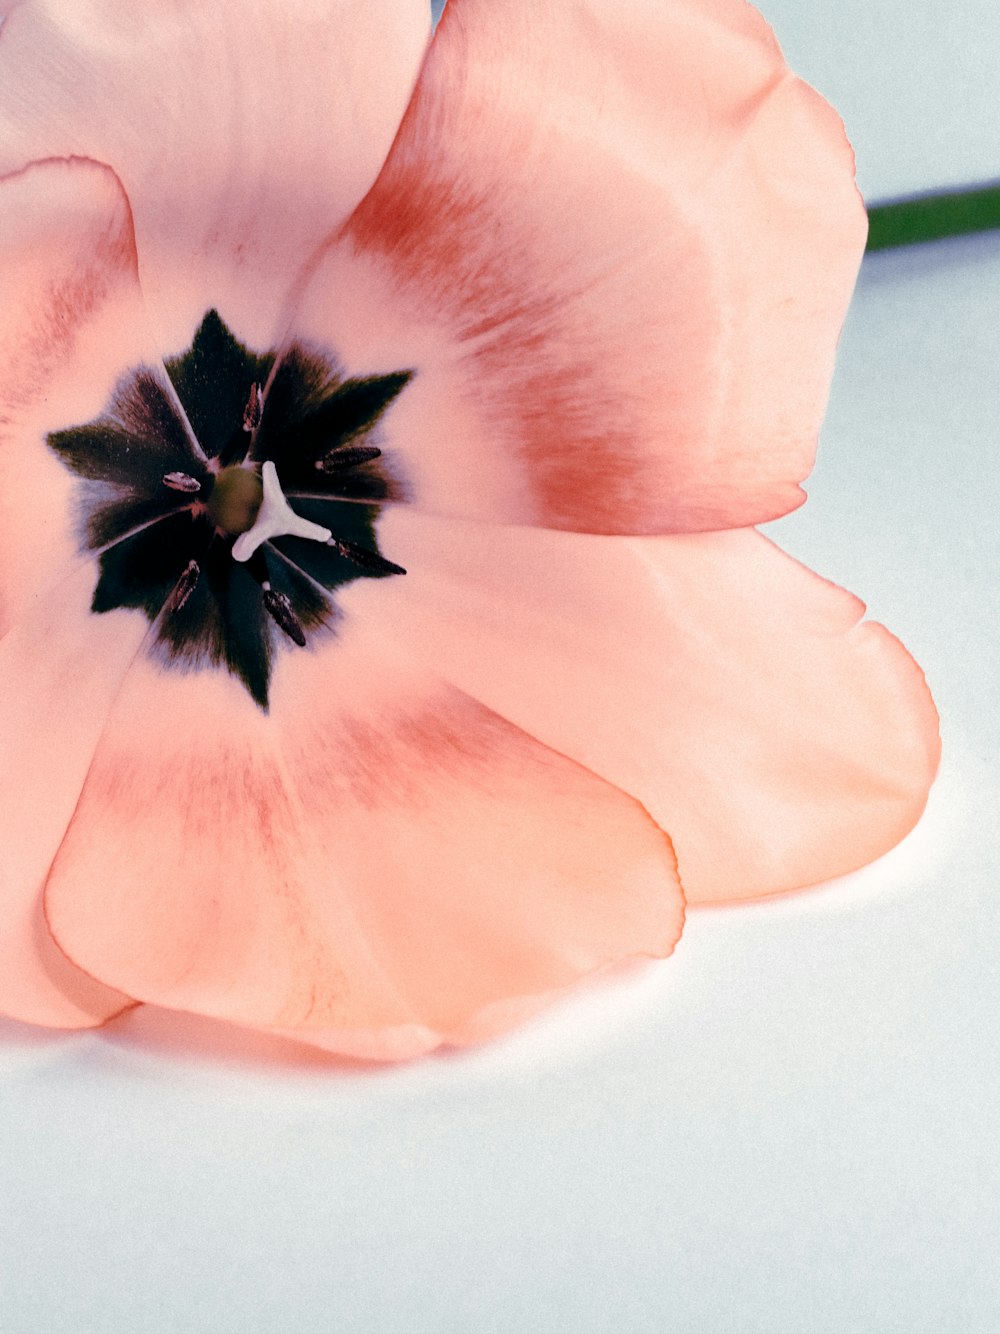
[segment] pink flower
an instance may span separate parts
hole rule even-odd
[[[898,841],[919,817],[938,758],[935,714],[918,667],[855,599],[802,568],[752,528],[800,504],[866,227],[841,124],[817,95],[789,74],[768,28],[741,0],[452,0],[426,55],[427,0],[239,0],[22,0],[0,31],[0,291],[0,839],[4,852],[0,1005],[18,1017],[59,1027],[97,1025],[137,1000],[214,1016],[362,1055],[402,1056],[499,1032],[579,977],[630,955],[668,955],[681,932],[684,902],[750,897],[813,883],[864,864]]]

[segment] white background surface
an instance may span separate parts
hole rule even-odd
[[[840,110],[858,154],[858,177],[863,194],[872,200],[982,180],[1000,180],[1000,8],[993,0],[778,0],[759,0],[758,6],[776,30],[790,64],[821,91]]]
[[[1000,1029],[1000,843],[996,831],[1000,782],[1000,520],[1000,236],[882,255],[867,262],[845,337],[824,443],[808,506],[770,530],[791,552],[862,595],[926,667],[942,714],[945,762],[926,822],[884,863],[835,886],[768,904],[693,913],[675,959],[567,1003],[516,1036],[470,1054],[375,1071],[297,1063],[278,1043],[257,1049],[222,1029],[192,1022],[172,1030],[141,1014],[84,1037],[43,1034],[16,1024],[0,1025],[1,1334],[385,1334],[994,1334],[1000,1327],[998,1122]],[[834,38],[818,19],[789,24],[786,46]],[[877,101],[860,137],[874,146],[894,141]],[[929,155],[924,184],[939,179]]]
[[[866,198],[873,201],[982,180],[1000,181],[1000,8],[994,0],[757,0],[757,5],[776,31],[790,65],[838,107],[857,151],[859,184]],[[443,0],[432,0],[435,15],[443,9]]]

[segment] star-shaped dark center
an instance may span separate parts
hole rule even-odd
[[[328,357],[294,344],[279,356],[255,354],[239,343],[214,310],[205,317],[188,352],[160,369],[141,365],[121,380],[102,416],[85,425],[49,435],[49,445],[81,479],[82,547],[99,555],[100,574],[91,606],[96,614],[123,607],[143,610],[151,624],[151,645],[166,664],[186,670],[222,666],[239,679],[266,710],[273,658],[280,645],[305,645],[313,633],[334,628],[338,612],[330,594],[351,580],[405,573],[378,551],[374,526],[382,501],[404,498],[404,488],[375,443],[379,420],[413,375],[408,371],[346,380]]]

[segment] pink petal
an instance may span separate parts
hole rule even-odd
[[[422,0],[251,0],[225,6],[190,0],[25,0],[6,18],[0,42],[0,172],[49,156],[79,154],[111,165],[122,179],[135,215],[143,281],[164,351],[181,350],[208,307],[215,305],[238,333],[267,344],[293,277],[315,246],[348,215],[371,185],[396,132],[428,38],[429,6]]]
[[[838,335],[864,242],[865,220],[841,123],[819,97],[789,74],[768,28],[743,0],[621,0],[616,4],[450,0],[387,166],[341,238],[324,256],[301,302],[294,332],[334,348],[352,375],[410,367],[418,373],[387,419],[384,442],[419,505],[440,513],[606,533],[687,531],[747,525],[793,509],[804,498],[798,484],[811,467]]]
[[[131,218],[121,187],[110,170],[90,163],[53,161],[37,164],[0,182],[0,291],[4,292],[0,312],[0,636],[43,589],[50,588],[80,561],[76,506],[78,484],[46,443],[47,432],[88,421],[100,411],[123,369],[149,356],[149,345],[139,293]]]
[[[689,902],[744,898],[800,887],[855,869],[887,851],[909,831],[923,809],[939,754],[936,714],[921,672],[899,643],[881,625],[859,622],[864,604],[797,564],[754,530],[629,540],[446,522],[400,510],[385,516],[380,531],[381,549],[411,572],[380,591],[383,607],[414,655],[441,665],[450,681],[532,735],[634,795],[671,836]]]
[[[21,619],[0,642],[0,823],[0,848],[4,849],[0,885],[0,1009],[23,1020],[60,1027],[81,1027],[98,1023],[132,1003],[127,996],[98,983],[72,965],[51,940],[41,913],[41,892],[52,861],[71,818],[111,701],[146,631],[142,616],[125,613],[96,617],[88,610],[95,580],[94,566],[87,564]]]
[[[115,705],[46,891],[47,916],[58,942],[80,966],[144,1000],[248,1024],[281,1029],[355,1055],[402,1056],[509,1022],[538,999],[627,954],[668,954],[681,930],[682,905],[669,843],[634,801],[538,743],[376,640],[369,621],[362,631],[348,620],[326,646],[285,655],[276,670],[270,717],[259,712],[242,688],[221,675],[162,672],[143,658],[133,668]]]

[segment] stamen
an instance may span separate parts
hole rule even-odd
[[[266,712],[275,665],[290,645],[309,653],[318,634],[336,636],[343,589],[366,576],[385,579],[406,572],[380,553],[379,522],[385,504],[404,498],[404,478],[393,469],[390,441],[378,448],[381,421],[415,373],[407,370],[348,379],[327,350],[294,343],[255,352],[237,340],[215,310],[208,311],[187,351],[168,361],[169,381],[141,362],[120,376],[103,410],[91,421],[46,435],[47,447],[79,484],[77,550],[100,564],[89,607],[96,616],[122,607],[143,614],[158,666],[229,673]]]
[[[348,448],[341,448],[333,450],[315,462],[315,468],[325,473],[333,473],[369,462],[380,457],[382,453],[381,449],[371,446],[359,446]]]
[[[381,556],[381,554],[347,541],[331,537],[326,544],[343,557],[350,560],[362,568],[376,573],[393,574],[406,574],[406,570]]]
[[[193,494],[201,491],[201,484],[199,480],[183,472],[171,472],[163,476],[162,481],[168,488],[182,493]]]
[[[304,647],[306,643],[306,638],[302,627],[292,608],[290,601],[285,594],[273,588],[269,581],[265,580],[261,585],[263,592],[263,602],[265,609],[287,636],[299,646]]]
[[[252,527],[237,538],[232,550],[233,558],[240,562],[247,561],[259,546],[275,537],[286,536],[296,536],[325,543],[332,537],[331,531],[294,513],[284,497],[273,461],[267,460],[262,468],[263,497],[259,512]]]
[[[168,610],[172,613],[179,612],[187,602],[196,587],[200,574],[200,567],[195,560],[190,560],[186,568],[171,593],[168,604]]]
[[[258,428],[262,419],[263,409],[263,390],[261,384],[255,383],[251,387],[249,398],[244,411],[242,426],[245,432],[252,433]]]

